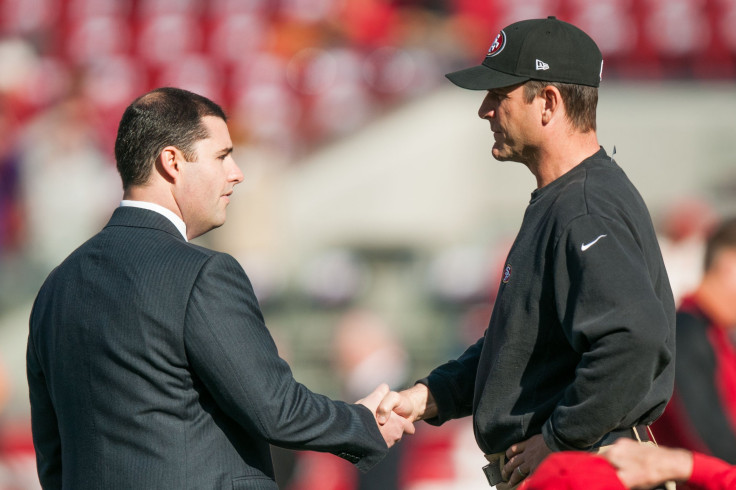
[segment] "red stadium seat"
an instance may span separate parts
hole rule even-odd
[[[163,64],[201,49],[203,38],[201,25],[196,17],[180,14],[167,14],[153,17],[142,22],[137,40],[137,55],[146,62],[155,65]]]
[[[202,95],[220,103],[223,99],[223,85],[222,67],[207,57],[201,54],[189,54],[177,58],[162,66],[155,81],[155,86],[176,86]]]
[[[49,32],[53,27],[59,16],[60,10],[57,0],[0,0],[0,34],[17,35],[22,35],[31,34],[37,32]]]
[[[226,16],[221,16],[214,22],[211,30],[206,37],[207,53],[224,63],[236,63],[240,60],[249,58],[262,49],[269,33],[269,25],[262,16],[252,13],[242,13]]]
[[[77,64],[89,62],[99,57],[124,54],[129,52],[133,43],[133,39],[127,22],[121,22],[118,18],[108,15],[81,18],[70,26],[70,30],[66,39],[66,54],[71,61]]]

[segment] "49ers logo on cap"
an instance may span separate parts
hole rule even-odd
[[[488,52],[486,57],[492,57],[496,55],[502,51],[505,46],[506,41],[506,37],[505,33],[502,29],[496,37],[494,41],[489,48]]]

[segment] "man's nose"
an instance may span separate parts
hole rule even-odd
[[[237,183],[235,184],[242,182],[244,179],[244,175],[238,165],[233,161],[233,168],[231,172],[231,180],[235,181]]]
[[[492,118],[495,114],[495,105],[491,99],[489,101],[490,97],[486,97],[481,104],[478,110],[478,116],[482,119]]]

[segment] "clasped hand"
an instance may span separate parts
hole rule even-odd
[[[410,434],[414,434],[415,430],[413,423],[409,420],[392,411],[379,418],[378,411],[379,404],[392,392],[386,384],[380,384],[373,392],[357,402],[367,407],[373,413],[381,433],[388,447],[392,447],[395,443],[400,441],[404,433]]]
[[[411,423],[419,420],[432,418],[438,415],[438,409],[434,399],[426,385],[419,383],[410,388],[399,392],[384,390],[385,396],[378,406],[376,414],[379,425],[391,420],[397,415]],[[544,440],[542,435],[538,434],[526,440],[513,445],[507,449],[506,454],[507,461],[502,470],[502,475],[508,482],[509,487],[514,486],[533,472],[545,457],[551,453]]]

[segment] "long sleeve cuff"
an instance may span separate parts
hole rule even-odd
[[[736,488],[736,466],[732,466],[720,459],[698,453],[693,453],[693,468],[691,476],[687,483],[692,487],[701,490],[726,490]]]

